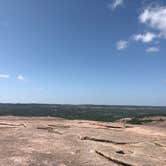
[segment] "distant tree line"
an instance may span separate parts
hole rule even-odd
[[[138,118],[136,117],[153,116],[160,116],[158,115],[166,116],[166,107],[162,107],[134,106],[119,106],[99,105],[74,105],[48,104],[0,104],[0,116],[8,115],[19,116],[48,116],[59,117],[69,119],[77,119],[90,120],[101,121],[105,121],[109,122],[110,121],[114,121],[123,118],[130,117],[134,118],[132,117]],[[136,121],[139,123],[137,119],[133,120]]]

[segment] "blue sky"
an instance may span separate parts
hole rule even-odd
[[[149,105],[166,105],[166,2],[161,0],[154,1],[150,0],[136,1],[132,0],[51,0],[0,0],[0,102],[20,102],[27,103],[31,102],[44,103],[97,104],[116,104]]]

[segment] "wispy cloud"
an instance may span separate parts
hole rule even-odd
[[[146,49],[146,52],[151,53],[159,52],[159,48],[157,47],[150,47]]]
[[[127,48],[128,43],[133,41],[140,41],[143,43],[147,43],[154,42],[155,45],[158,44],[159,44],[160,39],[166,39],[166,6],[155,6],[149,5],[149,6],[144,8],[140,14],[138,15],[138,19],[141,24],[145,25],[145,29],[143,30],[144,32],[147,31],[146,33],[140,33],[133,35],[130,38],[129,36],[128,42],[124,43],[123,42],[117,43],[117,49],[120,50],[126,48]],[[146,52],[152,53],[157,52],[159,52],[159,47],[153,46],[146,49]],[[149,28],[150,29],[152,30],[149,31]],[[154,32],[149,32],[152,31]],[[147,30],[148,29],[148,32]]]
[[[116,44],[117,50],[123,50],[127,48],[128,44],[129,43],[125,40],[119,40]]]
[[[0,74],[0,79],[9,79],[11,77],[7,74]]]
[[[25,80],[24,76],[23,75],[19,75],[18,74],[17,79],[21,81]]]
[[[157,35],[153,33],[149,32],[142,34],[137,34],[133,36],[133,39],[136,41],[142,41],[143,43],[147,43],[152,42],[156,37],[157,39]]]
[[[142,24],[146,24],[148,27],[158,31],[161,37],[165,37],[166,39],[166,6],[159,6],[155,7],[149,6],[148,7],[144,9],[142,13],[141,14],[140,13],[139,20]]]
[[[109,7],[113,10],[120,6],[122,6],[124,2],[124,0],[112,0],[112,2],[113,3],[109,4]]]

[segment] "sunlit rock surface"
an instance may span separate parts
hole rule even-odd
[[[119,165],[130,166],[162,166],[166,165],[166,123],[165,119],[159,124],[154,122],[148,125],[124,125],[123,122],[109,123],[96,122],[92,121],[71,120],[71,121],[58,118],[42,117],[0,117],[0,165],[5,166],[115,166]]]

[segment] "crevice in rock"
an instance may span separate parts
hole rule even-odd
[[[154,142],[155,145],[160,147],[164,147],[165,149],[166,145],[163,144],[158,142]]]
[[[124,166],[135,166],[131,164],[130,164],[120,160],[113,158],[112,159],[109,155],[109,157],[103,154],[102,152],[95,150],[96,153],[105,158],[119,165]]]
[[[91,137],[85,136],[86,137],[81,137],[81,140],[87,140],[99,142],[109,143],[122,145],[129,144],[131,143],[123,142],[116,142],[111,140],[101,139]]]
[[[70,126],[66,125],[48,125],[49,127],[62,128],[67,129],[65,128],[70,128]]]
[[[14,127],[19,126],[27,127],[26,126],[25,124],[17,124],[5,123],[0,123],[0,125],[11,126],[16,126]]]
[[[117,152],[116,150],[116,153],[124,155],[126,153],[122,150],[118,150]]]
[[[110,125],[98,124],[93,124],[91,125],[101,126],[106,128],[110,128],[117,129],[115,128],[120,129],[124,127],[120,126],[114,126]]]

